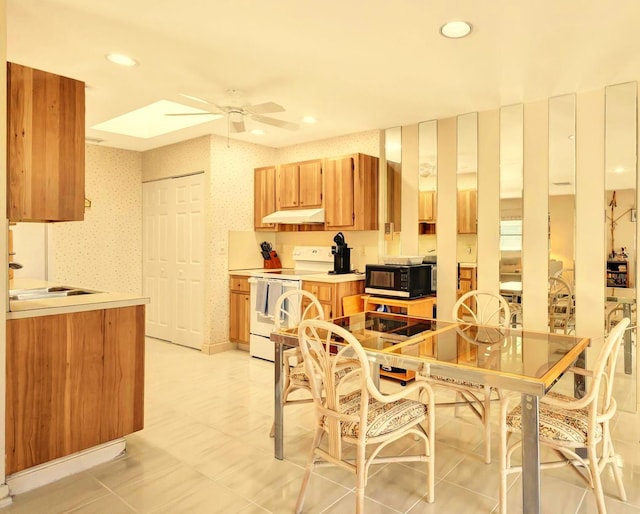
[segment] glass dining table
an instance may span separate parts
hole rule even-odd
[[[379,365],[412,370],[417,372],[473,382],[521,394],[522,413],[523,467],[523,513],[540,513],[540,452],[538,436],[539,399],[544,396],[569,367],[584,362],[584,358],[578,360],[589,344],[589,339],[570,335],[526,331],[423,318],[411,317],[405,315],[370,311],[337,318],[330,320],[352,333],[362,345],[373,365],[374,379],[379,380]],[[297,329],[272,332],[271,339],[275,345],[275,385],[274,389],[275,415],[274,455],[278,459],[283,459],[283,410],[282,405],[283,383],[283,349],[298,346]]]

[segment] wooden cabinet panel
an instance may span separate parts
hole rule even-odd
[[[234,342],[249,343],[250,315],[251,311],[249,306],[250,300],[250,285],[246,276],[231,276],[230,281],[229,327],[229,340]]]
[[[144,306],[131,307],[11,320],[7,320],[6,469],[9,474],[104,443],[143,428],[144,410]]]
[[[262,223],[263,217],[276,211],[276,166],[270,167],[258,168],[254,170],[254,229],[259,230],[276,230],[277,225],[273,223]]]
[[[465,190],[463,191],[458,191],[457,198],[457,230],[459,234],[468,234],[477,233],[477,190]]]
[[[378,230],[378,158],[362,154],[354,154],[346,156],[326,159],[324,172],[325,226],[326,230]]]
[[[277,187],[278,209],[297,208],[299,207],[299,168],[297,164],[284,164],[279,166],[277,178]]]
[[[279,165],[278,170],[277,179],[276,183],[277,187],[277,209],[304,209],[322,206],[322,160],[309,161]]]
[[[470,267],[460,267],[459,272],[459,286],[457,292],[457,298],[458,298],[467,292],[477,289],[477,275],[476,268]],[[475,301],[472,299],[470,299],[465,302],[472,310],[475,310]]]
[[[299,208],[305,208],[322,207],[322,202],[323,181],[322,172],[322,161],[319,160],[315,161],[310,161],[299,164]]]
[[[7,118],[7,173],[8,177],[7,206],[7,216],[12,221],[59,221],[82,220],[84,216],[85,120],[85,88],[83,82],[7,62],[7,87],[8,91]]]
[[[437,214],[436,195],[436,191],[419,191],[419,221],[436,221]]]
[[[364,293],[364,280],[357,280],[337,283],[332,283],[309,281],[303,281],[302,288],[316,296],[323,307],[324,311],[325,319],[330,319],[342,316],[343,312],[342,301],[343,297]]]
[[[145,306],[137,306],[104,310],[104,342],[103,391],[100,430],[100,441],[109,441],[142,429],[144,425],[144,373],[145,351],[144,336]]]

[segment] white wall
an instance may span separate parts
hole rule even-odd
[[[75,285],[100,290],[141,294],[142,288],[141,261],[142,205],[141,154],[137,152],[87,144],[86,149],[85,182],[85,196],[91,200],[91,207],[86,209],[84,222],[49,223],[50,247],[49,280],[70,285]]]

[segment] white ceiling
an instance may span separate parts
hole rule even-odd
[[[11,61],[78,79],[88,83],[86,110],[87,128],[162,99],[203,107],[179,95],[186,94],[225,104],[228,88],[243,90],[246,103],[278,102],[287,111],[273,116],[296,123],[305,115],[315,115],[320,121],[293,132],[247,121],[248,128],[265,128],[265,136],[231,134],[235,138],[276,148],[345,134],[406,124],[530,101],[640,78],[640,3],[636,0],[490,0],[214,0],[7,0],[7,55]],[[226,135],[226,121],[221,119],[146,140],[87,129],[87,136],[104,139],[104,145],[137,150],[144,150],[206,134]],[[462,40],[447,40],[438,35],[440,24],[452,19],[465,19],[475,26],[471,36]],[[108,51],[128,54],[141,62],[136,68],[120,68],[103,58]]]

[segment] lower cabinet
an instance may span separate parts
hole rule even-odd
[[[145,306],[128,307],[8,320],[6,342],[6,471],[7,475],[119,438],[143,428],[144,414],[144,335]]]
[[[351,281],[335,283],[322,282],[318,281],[302,281],[302,288],[316,296],[323,307],[325,319],[330,319],[342,316],[343,311],[342,304],[342,298],[348,296],[364,292],[364,280],[358,280],[356,281]]]
[[[250,316],[250,286],[248,281],[248,277],[232,275],[230,279],[229,338],[230,341],[248,344],[249,340]]]
[[[459,284],[457,292],[457,298],[460,298],[464,294],[470,291],[477,289],[477,275],[475,267],[470,267],[460,266],[459,271]],[[475,310],[475,300],[470,299],[465,302],[472,310]]]

